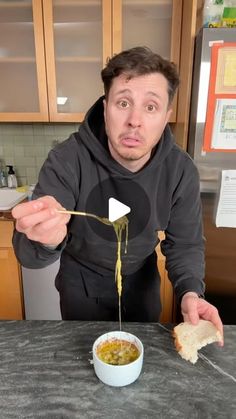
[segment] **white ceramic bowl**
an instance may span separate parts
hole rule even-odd
[[[143,360],[143,355],[144,351],[142,342],[134,335],[126,332],[120,331],[112,331],[100,336],[94,343],[92,351],[93,353],[93,359],[94,369],[97,376],[102,382],[108,385],[113,386],[119,387],[128,385],[135,381],[139,376],[142,368]],[[139,352],[139,357],[134,361],[128,364],[124,365],[114,365],[108,364],[104,362],[98,357],[97,352],[97,346],[103,342],[112,339],[119,339],[127,341],[133,343],[138,348]]]

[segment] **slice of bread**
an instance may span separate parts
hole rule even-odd
[[[197,325],[194,325],[188,322],[184,322],[174,327],[173,332],[173,336],[175,340],[175,346],[178,352],[182,358],[194,364],[197,362],[198,356],[198,350],[207,345],[208,344],[219,341],[222,341],[222,337],[220,332],[216,328],[210,321],[200,319]]]

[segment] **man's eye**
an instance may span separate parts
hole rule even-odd
[[[152,112],[156,110],[156,106],[155,106],[151,104],[150,104],[148,105],[147,106],[147,110],[150,112]]]
[[[124,100],[123,100],[119,102],[119,106],[123,108],[127,108],[128,106],[128,102]]]

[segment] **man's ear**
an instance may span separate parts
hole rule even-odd
[[[104,113],[103,111],[104,116],[104,120],[106,123],[106,113],[107,103],[105,98],[103,99]]]
[[[170,107],[167,112],[166,117],[165,124],[167,124],[169,122],[171,115],[173,111],[172,107],[171,109]]]

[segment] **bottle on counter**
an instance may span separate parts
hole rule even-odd
[[[17,188],[18,184],[17,186],[17,179],[12,165],[6,165],[8,166],[5,166],[9,168],[7,178],[7,186],[10,188]]]
[[[4,171],[0,166],[0,188],[3,187],[7,187],[7,179]]]

